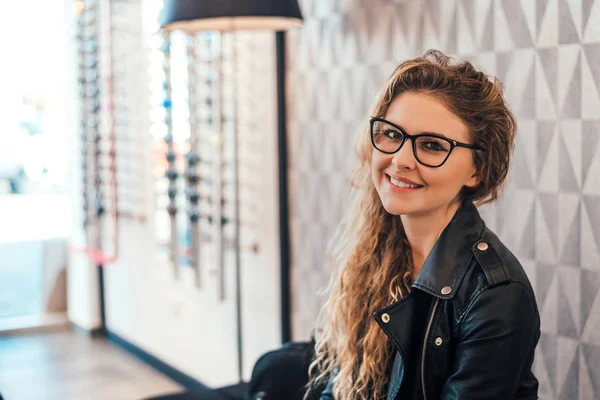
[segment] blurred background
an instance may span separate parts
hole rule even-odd
[[[355,162],[353,144],[378,88],[399,63],[434,48],[471,63],[505,82],[506,96],[518,119],[519,131],[508,186],[498,204],[481,208],[485,220],[522,262],[535,289],[542,320],[542,334],[534,362],[542,399],[600,400],[600,0],[381,0],[219,1],[197,0],[196,25],[177,25],[177,0],[23,0],[3,4],[0,120],[0,392],[5,399],[107,399],[192,398],[203,387],[243,389],[259,356],[289,340],[300,341],[311,338],[329,275],[325,248],[347,204],[350,172]],[[270,18],[234,18],[236,9],[268,9]]]

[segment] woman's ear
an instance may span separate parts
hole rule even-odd
[[[481,181],[476,171],[465,183],[464,185],[471,188],[476,187]]]

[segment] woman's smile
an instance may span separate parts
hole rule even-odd
[[[411,193],[423,188],[423,185],[416,184],[404,178],[398,177],[400,178],[395,178],[391,176],[386,174],[386,177],[389,183],[391,191],[399,193]]]

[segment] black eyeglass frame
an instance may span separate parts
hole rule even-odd
[[[425,133],[413,135],[408,134],[399,126],[391,122],[379,117],[371,117],[370,122],[370,132],[371,142],[374,148],[379,151],[386,154],[393,154],[399,151],[405,143],[407,139],[411,139],[412,143],[413,154],[416,160],[423,165],[432,168],[437,168],[442,166],[448,159],[455,147],[461,147],[474,150],[483,150],[480,146],[459,142],[437,134],[429,133]],[[447,154],[446,157],[442,163],[438,165],[430,165],[423,162],[417,157],[416,139],[420,137],[434,137],[445,141],[450,144],[450,149]],[[375,122],[382,122],[390,125],[396,128],[402,135],[402,141],[396,150],[392,152],[387,152],[380,149],[376,146],[373,133],[373,127]]]

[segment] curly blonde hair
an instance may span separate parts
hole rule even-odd
[[[393,346],[373,318],[373,313],[407,295],[413,282],[411,249],[400,218],[390,214],[384,209],[371,178],[372,147],[368,127],[366,123],[356,145],[359,164],[351,175],[352,199],[348,210],[328,248],[328,252],[333,269],[327,289],[329,296],[320,313],[318,325],[324,325],[315,346],[316,355],[310,369],[310,379],[306,399],[313,388],[325,383],[334,370],[338,370],[333,386],[334,397],[338,400],[384,398],[388,381],[389,365],[394,352]],[[393,99],[403,92],[419,92],[434,96],[441,101],[466,124],[470,131],[472,143],[481,147],[482,151],[472,153],[480,183],[474,188],[463,188],[462,196],[480,204],[496,200],[507,176],[516,130],[516,121],[503,96],[502,84],[477,70],[468,62],[453,64],[451,58],[436,50],[429,50],[423,56],[401,63],[387,80],[378,95],[371,116],[384,117]]]

